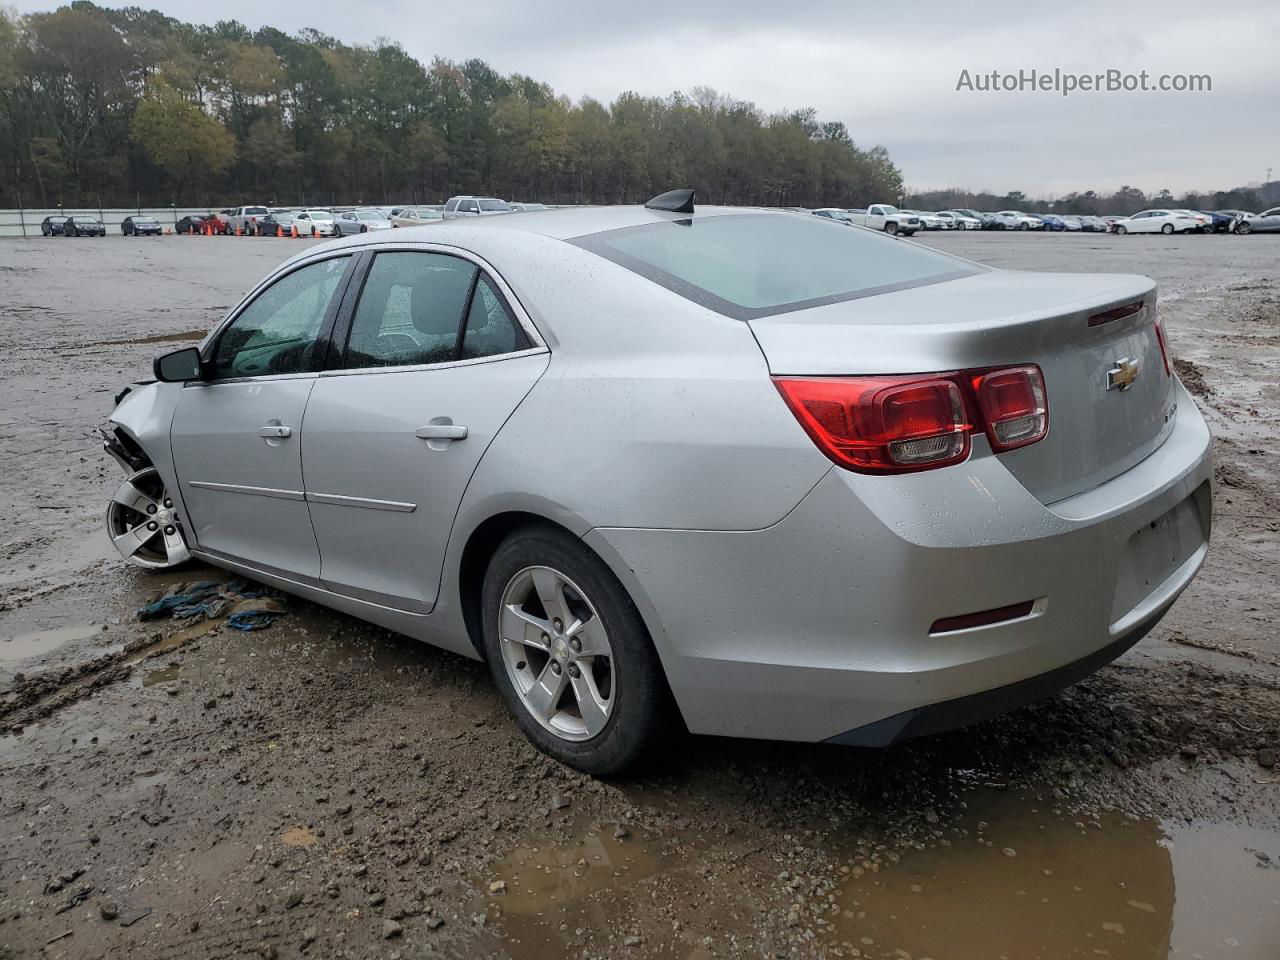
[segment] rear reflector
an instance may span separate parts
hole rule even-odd
[[[1045,385],[1039,368],[1031,364],[1017,367],[900,376],[804,377],[774,377],[774,382],[785,402],[820,450],[836,464],[858,472],[881,474],[904,473],[947,466],[964,461],[970,454],[973,431],[986,432],[993,451],[1002,452],[1036,442],[1047,434],[1048,414]]]
[[[1088,325],[1091,327],[1113,322],[1135,314],[1141,311],[1144,305],[1143,299],[1089,316]]]
[[[1154,329],[1160,349],[1166,376],[1172,376],[1172,369],[1169,351],[1166,339],[1161,323],[1158,322],[1154,324]]]
[[[985,626],[1029,616],[1034,610],[1034,600],[1021,603],[974,613],[940,619],[934,622],[930,628],[930,634],[938,634]]]

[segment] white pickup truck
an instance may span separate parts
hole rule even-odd
[[[901,212],[896,207],[886,204],[874,204],[865,209],[857,208],[845,210],[849,218],[854,224],[896,235],[910,236],[918,230],[923,229],[923,225],[917,216]]]
[[[256,222],[269,214],[269,208],[262,206],[241,206],[232,209],[227,216],[229,224],[229,230],[234,233],[238,227],[242,234],[250,234],[256,232]]]

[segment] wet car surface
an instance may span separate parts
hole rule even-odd
[[[91,429],[105,420],[119,383],[146,377],[150,355],[199,338],[240,294],[292,251],[265,240],[163,242],[141,249],[118,238],[72,250],[45,240],[0,245],[0,267],[11,290],[0,325],[0,491],[8,518],[0,552],[0,956],[96,957],[115,951],[156,957],[437,955],[456,956],[943,956],[947,943],[969,942],[975,955],[1273,957],[1280,938],[1280,643],[1277,638],[1280,310],[1270,238],[1181,237],[1155,250],[1088,234],[1064,239],[979,233],[930,235],[929,243],[999,267],[1123,271],[1153,275],[1180,374],[1216,433],[1217,490],[1215,542],[1203,573],[1159,628],[1117,663],[1053,700],[977,727],[880,751],[679,737],[650,768],[623,782],[596,781],[545,760],[510,726],[482,666],[296,600],[270,629],[242,634],[215,622],[136,621],[135,610],[176,583],[225,576],[202,566],[156,576],[120,566],[102,531],[101,502],[119,476]]]

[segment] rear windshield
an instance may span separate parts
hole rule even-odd
[[[747,320],[974,275],[985,268],[940,252],[871,231],[854,229],[821,217],[762,214],[749,214],[666,221],[588,235],[569,241],[618,264],[694,302],[736,319]]]
[[[264,215],[268,213],[267,207],[248,207],[244,209],[246,215]]]
[[[479,199],[479,208],[483,211],[511,211],[512,209],[505,201],[497,199]]]

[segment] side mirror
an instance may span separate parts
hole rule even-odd
[[[155,378],[162,382],[185,382],[201,379],[201,360],[198,348],[188,347],[159,356],[154,360],[153,369]]]

